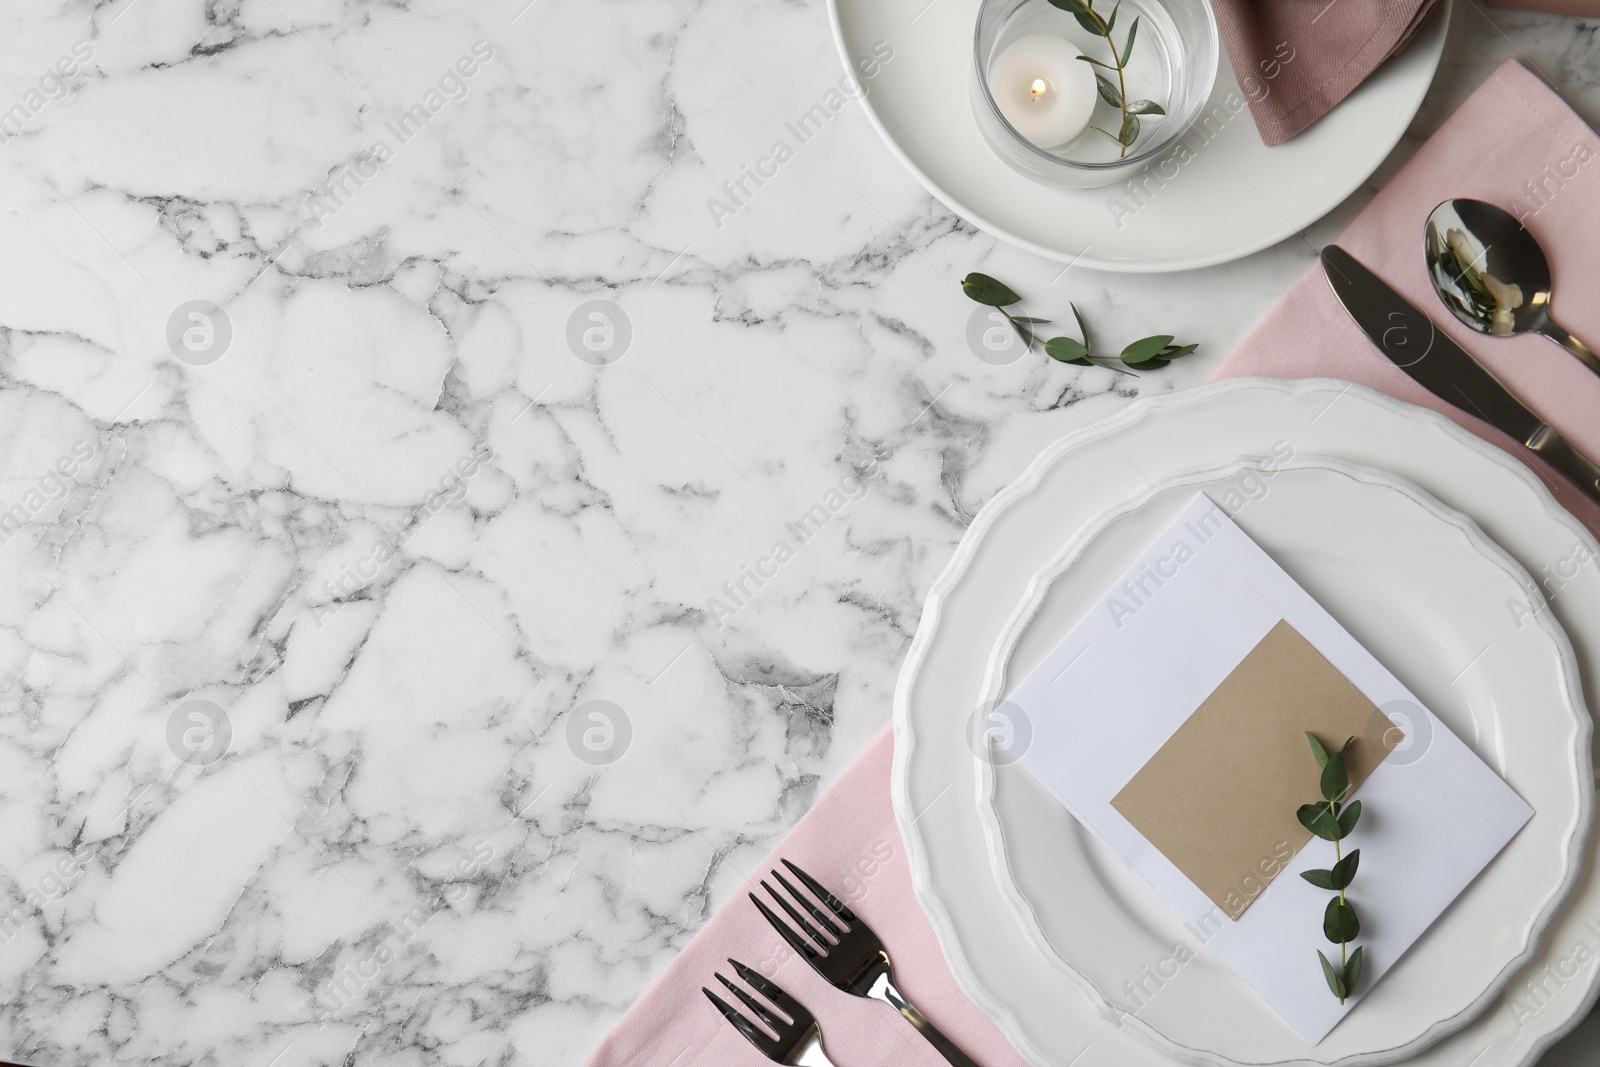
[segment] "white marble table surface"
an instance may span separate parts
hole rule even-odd
[[[705,202],[841,73],[820,1],[574,0],[316,4],[296,0],[11,3],[0,17],[0,914],[0,1056],[38,1064],[574,1064],[889,716],[891,687],[926,591],[977,509],[1048,441],[1137,394],[1199,382],[1366,197],[1360,194],[1307,234],[1237,264],[1187,275],[1139,278],[1070,271],[1002,246],[951,215],[900,169],[853,105],[720,227]],[[980,362],[966,346],[959,276],[983,268],[1056,305],[1072,299],[1112,335],[1173,329],[1203,352],[1137,384],[1103,370]],[[1591,119],[1600,118],[1597,23],[1460,6],[1439,80],[1390,170],[1506,55],[1526,56]],[[624,307],[632,332],[621,360],[600,367],[576,358],[566,336],[596,299]],[[746,597],[725,592],[819,501],[831,520]],[[570,713],[592,699],[622,710],[627,729],[582,738]],[[1594,1024],[1547,1057],[1562,1067],[1594,1060],[1600,1031]],[[871,464],[866,487],[831,500],[852,467]]]

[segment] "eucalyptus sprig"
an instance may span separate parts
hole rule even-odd
[[[1137,17],[1131,23],[1124,45],[1119,49],[1112,37],[1121,0],[1114,5],[1109,18],[1102,17],[1093,7],[1094,0],[1050,0],[1051,4],[1074,15],[1083,29],[1105,39],[1110,50],[1112,62],[1107,63],[1082,54],[1078,58],[1106,71],[1114,72],[1117,80],[1114,84],[1106,75],[1097,70],[1095,75],[1100,96],[1110,105],[1120,110],[1122,118],[1119,133],[1113,133],[1098,126],[1090,127],[1118,142],[1120,147],[1119,158],[1124,155],[1140,134],[1140,115],[1165,115],[1164,109],[1151,100],[1127,101],[1125,69],[1131,57],[1140,21]]]
[[[1159,368],[1196,350],[1198,343],[1175,345],[1173,335],[1155,335],[1137,340],[1126,346],[1118,356],[1099,355],[1091,351],[1087,326],[1075,304],[1069,304],[1083,340],[1060,336],[1040,341],[1033,328],[1038,325],[1048,324],[1050,320],[1036,317],[1013,315],[1007,308],[1021,302],[1021,297],[1006,285],[987,275],[973,271],[961,281],[964,293],[975,302],[995,308],[1004,316],[1030,351],[1037,341],[1042,344],[1046,354],[1057,361],[1073,365],[1106,367],[1122,373],[1135,374],[1126,367]]]
[[[1323,802],[1303,805],[1297,811],[1299,822],[1317,837],[1334,842],[1336,863],[1330,870],[1310,870],[1301,872],[1301,877],[1318,888],[1337,892],[1325,911],[1323,929],[1327,940],[1340,946],[1340,963],[1337,970],[1324,952],[1318,954],[1328,987],[1343,1003],[1358,989],[1363,963],[1363,947],[1358,947],[1349,953],[1349,945],[1360,935],[1360,921],[1346,894],[1359,868],[1360,849],[1343,856],[1342,843],[1355,829],[1361,814],[1361,801],[1356,801],[1346,806],[1342,800],[1351,788],[1345,756],[1352,739],[1348,739],[1338,752],[1330,753],[1314,735],[1307,731],[1305,736],[1322,771],[1320,784]]]

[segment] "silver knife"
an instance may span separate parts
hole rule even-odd
[[[1536,415],[1488,370],[1434,325],[1433,321],[1338,245],[1328,245],[1321,253],[1322,268],[1337,298],[1354,321],[1387,358],[1430,392],[1451,404],[1477,416],[1522,443],[1578,483],[1590,497],[1600,502],[1600,467]]]

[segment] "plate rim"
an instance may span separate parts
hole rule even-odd
[[[1594,812],[1593,718],[1583,691],[1577,655],[1567,633],[1548,611],[1535,616],[1557,656],[1561,688],[1574,729],[1571,767],[1577,794],[1577,805],[1561,835],[1564,868],[1562,880],[1536,902],[1531,920],[1522,927],[1523,946],[1490,977],[1488,984],[1456,1013],[1432,1023],[1402,1044],[1327,1059],[1307,1056],[1284,1059],[1238,1060],[1218,1050],[1197,1048],[1170,1037],[1139,1014],[1120,1020],[1144,1040],[1180,1061],[1210,1067],[1336,1067],[1380,1067],[1412,1056],[1474,1021],[1536,955],[1543,937],[1584,873]],[[1041,608],[1051,586],[1112,523],[1144,507],[1159,496],[1188,487],[1203,493],[1202,483],[1263,467],[1263,462],[1243,457],[1180,470],[1121,500],[1089,523],[1029,579],[1027,590],[990,651],[981,698],[985,701],[999,698],[1007,668],[1023,630]],[[1272,475],[1292,470],[1325,471],[1396,493],[1464,536],[1469,548],[1523,590],[1535,584],[1527,570],[1465,514],[1447,506],[1421,487],[1373,467],[1315,453],[1295,456],[1275,467]],[[1078,986],[1096,1012],[1109,1021],[1118,1021],[1118,1012],[1094,979],[1079,970],[1048,941],[1010,866],[1004,831],[994,804],[995,768],[979,759],[976,787],[979,818],[1000,888],[1015,918],[1025,923],[1028,938],[1056,969]]]
[[[1089,424],[1048,444],[1013,481],[1000,489],[979,511],[958,548],[931,586],[894,690],[891,796],[897,829],[901,836],[916,900],[933,930],[943,958],[964,995],[988,1017],[1026,1060],[1042,1067],[1052,1062],[1017,1024],[1015,1014],[975,978],[946,908],[929,889],[928,855],[915,830],[908,776],[916,741],[907,724],[907,705],[915,675],[914,665],[926,656],[927,647],[943,619],[945,598],[967,571],[978,531],[987,531],[1016,497],[1031,490],[1058,453],[1106,431],[1159,412],[1164,408],[1250,390],[1273,391],[1292,399],[1317,393],[1355,396],[1393,414],[1410,419],[1499,466],[1543,504],[1548,515],[1575,534],[1588,550],[1600,553],[1595,536],[1557,501],[1536,474],[1519,460],[1436,411],[1412,405],[1365,386],[1335,378],[1279,379],[1253,376],[1233,378],[1135,400],[1100,424]],[[1501,1061],[1496,1067],[1528,1067],[1564,1036],[1572,1032],[1600,999],[1600,968],[1595,968],[1567,1013],[1537,1014],[1552,1021],[1531,1035],[1527,1048],[1518,1059]]]
[[[1089,255],[1090,246],[1078,254],[1040,244],[997,224],[944,189],[913,160],[893,136],[867,93],[859,101],[871,125],[899,163],[916,178],[926,191],[953,213],[998,240],[1051,261],[1113,273],[1144,274],[1174,273],[1214,266],[1242,259],[1289,239],[1335,209],[1352,195],[1387,161],[1408,131],[1438,74],[1454,13],[1454,0],[1440,0],[1405,50],[1426,47],[1432,51],[1427,78],[1409,109],[1407,120],[1383,146],[1383,151],[1373,168],[1338,186],[1340,193],[1322,208],[1286,215],[1276,212],[1284,223],[1280,233],[1276,227],[1268,237],[1252,239],[1219,252],[1179,259],[1134,260],[1101,258]],[[830,27],[837,55],[847,73],[854,73],[854,60],[845,41],[839,7],[851,0],[827,0]]]

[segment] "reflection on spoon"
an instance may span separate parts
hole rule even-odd
[[[1549,337],[1600,375],[1600,358],[1550,316],[1551,274],[1547,257],[1538,242],[1514,216],[1496,205],[1473,199],[1453,199],[1440,204],[1428,217],[1425,229],[1425,252],[1430,278],[1438,296],[1459,321],[1477,331],[1498,337],[1533,332]]]
[[[1451,227],[1446,232],[1447,256],[1441,257],[1447,264],[1450,277],[1474,303],[1474,310],[1480,315],[1488,313],[1487,332],[1496,336],[1508,336],[1514,333],[1514,311],[1522,306],[1524,299],[1520,285],[1502,281],[1486,271],[1477,269],[1474,265],[1485,261],[1487,253],[1474,236],[1457,227]]]

